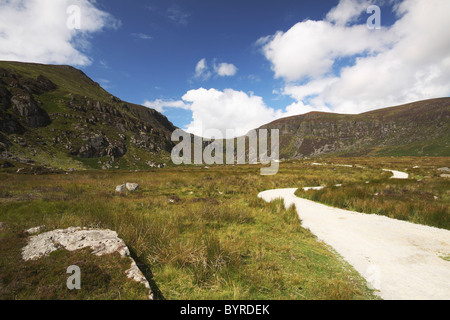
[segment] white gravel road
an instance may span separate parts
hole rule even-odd
[[[279,198],[284,199],[286,207],[295,205],[303,227],[307,228],[321,240],[328,244],[358,271],[378,293],[384,300],[450,300],[450,261],[446,261],[443,257],[450,257],[450,231],[406,222],[393,219],[383,216],[358,213],[331,207],[295,196],[296,189],[280,189],[262,192],[258,196],[268,202]],[[405,178],[403,174],[396,177]]]

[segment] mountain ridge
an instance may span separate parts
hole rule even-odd
[[[151,108],[123,101],[109,93],[82,71],[70,66],[49,65],[29,63],[0,61],[0,167],[31,165],[65,170],[100,169],[147,169],[165,166],[170,163],[170,157],[174,144],[171,140],[172,132],[177,128],[162,114]],[[276,120],[257,129],[280,129],[280,158],[291,159],[332,156],[450,156],[450,98],[438,98],[375,110],[355,115],[315,112]]]
[[[280,157],[285,158],[302,158],[314,156],[336,155],[345,156],[381,156],[400,155],[409,156],[413,155],[422,156],[450,156],[450,98],[435,98],[371,111],[355,115],[316,112],[279,119],[257,129],[280,129]]]

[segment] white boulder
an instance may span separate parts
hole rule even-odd
[[[116,187],[115,191],[119,193],[123,193],[126,192],[126,185],[124,184],[125,185],[120,185]]]
[[[133,192],[138,190],[139,189],[139,185],[135,183],[126,183],[126,189],[127,187],[128,191]]]

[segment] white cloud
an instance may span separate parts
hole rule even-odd
[[[298,23],[286,32],[277,32],[274,36],[265,39],[266,43],[263,46],[263,51],[266,57],[272,64],[272,68],[275,73],[275,78],[282,78],[288,81],[293,81],[318,77],[330,72],[336,60],[341,57],[350,57],[356,54],[365,54],[373,55],[381,51],[385,50],[392,40],[390,34],[383,30],[371,33],[366,25],[362,25],[347,27],[334,25],[327,21],[314,21],[308,20],[304,22]]]
[[[336,24],[337,25],[344,26],[354,21],[365,12],[368,7],[373,4],[373,1],[365,0],[341,0],[338,5],[331,10],[327,15],[326,20]]]
[[[220,131],[224,137],[227,136],[228,138],[245,135],[249,131],[280,118],[316,111],[317,109],[302,103],[293,103],[284,110],[276,110],[266,105],[261,97],[253,94],[231,89],[226,89],[222,91],[213,88],[209,89],[200,88],[188,91],[182,98],[182,100],[165,100],[146,101],[144,105],[162,112],[169,108],[179,108],[192,111],[192,121],[184,129],[189,132],[204,137],[211,138],[211,134],[210,130]],[[327,107],[323,107],[321,111],[330,111]],[[231,135],[227,135],[227,130],[231,130]]]
[[[276,117],[276,111],[266,106],[262,98],[258,96],[250,95],[244,92],[226,88],[223,92],[215,89],[208,89],[202,88],[188,91],[181,99],[190,104],[190,109],[193,114],[193,121],[186,127],[187,131],[198,135],[209,137],[205,132],[210,129],[220,130],[225,136],[227,130],[233,130],[237,136],[246,134],[247,132],[271,121]]]
[[[210,78],[211,74],[211,73],[207,64],[207,62],[205,58],[202,58],[197,64],[195,70],[195,78],[200,78],[198,79],[206,80]]]
[[[203,80],[207,80],[213,75],[213,71],[217,75],[221,77],[227,77],[234,76],[238,70],[236,66],[232,64],[228,63],[221,63],[217,64],[213,61],[213,66],[214,67],[210,68],[205,57],[196,64],[194,79],[195,78]]]
[[[226,63],[221,63],[219,64],[214,66],[214,69],[217,74],[222,77],[230,76],[234,76],[237,72],[238,71],[237,67],[232,64]]]
[[[91,64],[91,60],[83,51],[89,47],[89,36],[93,33],[101,31],[106,28],[118,28],[121,23],[109,14],[96,8],[95,1],[81,0],[2,0],[0,4],[0,60],[63,64],[77,65],[81,66]],[[68,28],[68,19],[73,18],[73,11],[68,11],[68,7],[76,5],[80,10],[80,29]]]
[[[188,110],[191,108],[182,101],[178,100],[165,100],[157,99],[153,101],[148,101],[148,100],[143,103],[143,105],[149,108],[155,109],[157,111],[162,113],[163,112],[168,108],[178,108]]]
[[[365,12],[366,1],[352,0],[341,0],[338,6],[330,11],[324,21],[306,21],[298,23],[286,32],[278,32],[272,36],[260,39],[257,43],[262,46],[264,55],[271,62],[275,77],[284,79],[286,83],[283,93],[292,97],[300,104],[307,103],[318,110],[330,106],[334,112],[349,113],[358,113],[374,109],[425,99],[450,95],[450,20],[448,16],[450,9],[450,1],[434,0],[405,0],[393,6],[398,19],[391,27],[385,27],[380,30],[369,30],[366,25],[348,25],[359,16],[358,10]],[[354,59],[354,63],[341,65],[343,59]]]

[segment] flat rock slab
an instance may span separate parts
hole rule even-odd
[[[384,169],[382,170],[384,171],[393,173],[393,177],[392,175],[391,179],[407,179],[409,178],[409,174],[402,172],[394,170]]]
[[[308,200],[299,198],[295,194],[296,188],[265,191],[257,196],[268,202],[278,199],[284,199],[286,208],[295,205],[303,227],[308,229],[320,239],[329,245],[359,272],[379,293],[382,298],[388,300],[450,300],[450,262],[444,259],[450,255],[450,231],[393,219],[383,216],[360,213],[334,208]]]
[[[33,236],[29,238],[28,245],[22,249],[22,257],[25,261],[34,260],[44,257],[57,250],[64,249],[70,251],[79,250],[85,248],[91,248],[94,255],[101,256],[111,254],[118,252],[121,257],[126,257],[131,259],[131,267],[126,271],[127,277],[141,283],[149,290],[149,298],[153,299],[150,286],[147,280],[137,266],[135,262],[130,256],[130,252],[124,241],[120,239],[115,231],[94,229],[78,228],[69,228],[62,230],[56,230]]]

